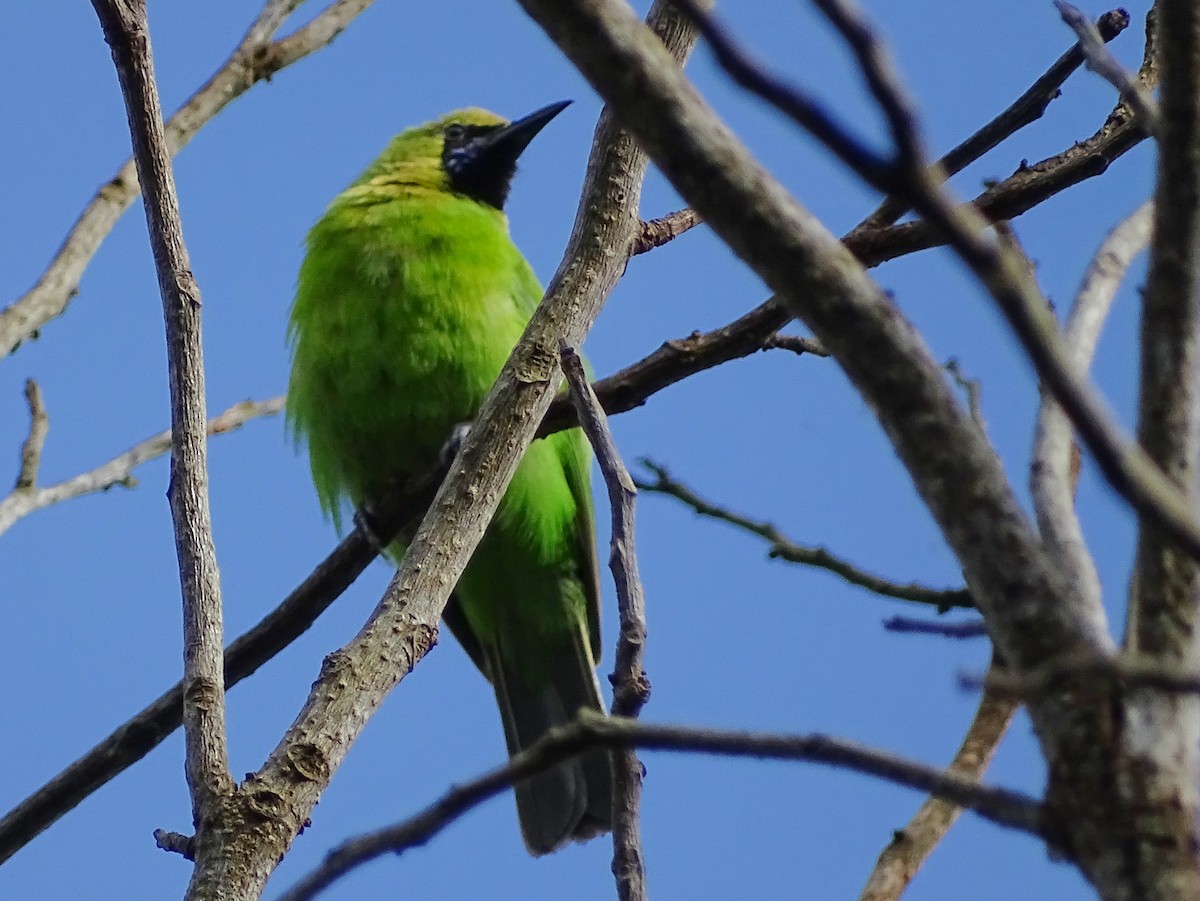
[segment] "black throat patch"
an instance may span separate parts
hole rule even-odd
[[[503,209],[516,168],[516,159],[507,153],[501,152],[487,139],[502,126],[485,126],[452,124],[446,127],[442,156],[442,162],[452,190],[480,202],[485,203],[499,210]]]

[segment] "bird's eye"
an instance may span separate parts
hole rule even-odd
[[[455,123],[447,126],[445,130],[445,136],[446,140],[452,143],[456,143],[462,141],[466,134],[465,128],[460,124]]]

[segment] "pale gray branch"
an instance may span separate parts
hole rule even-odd
[[[268,79],[278,71],[323,47],[373,0],[336,0],[292,36],[271,42],[271,38],[303,0],[269,0],[225,63],[172,115],[165,127],[166,144],[173,155],[183,148],[205,124],[231,102],[259,82]],[[100,187],[72,226],[50,263],[31,289],[0,312],[0,359],[9,354],[23,341],[33,337],[43,325],[62,314],[78,292],[81,275],[116,222],[137,196],[140,189],[134,160],[126,160],[113,178]]]
[[[144,0],[93,0],[121,85],[143,199],[164,313],[173,441],[169,497],[182,590],[183,619],[185,766],[198,833],[195,881],[214,864],[209,834],[234,786],[229,768],[224,703],[222,605],[208,494],[205,385],[200,323],[201,299],[186,250],[157,89]]]
[[[171,432],[166,430],[141,442],[93,469],[52,485],[14,492],[0,500],[0,535],[8,530],[15,522],[41,509],[89,494],[104,491],[116,486],[133,487],[136,483],[133,473],[139,466],[168,452],[171,447]],[[241,401],[207,422],[207,434],[214,435],[235,430],[253,419],[275,415],[283,409],[285,397],[279,396],[262,401]]]
[[[1101,599],[1101,585],[1075,509],[1075,481],[1073,458],[1073,431],[1070,420],[1049,392],[1042,397],[1037,419],[1030,479],[1032,497],[1040,531],[1048,549],[1083,594],[1094,602],[1088,606],[1100,617],[1096,625],[1107,630]],[[1152,223],[1152,206],[1148,201],[1112,230],[1100,246],[1087,269],[1072,304],[1062,337],[1072,366],[1080,373],[1086,372],[1095,353],[1099,336],[1118,290],[1133,259],[1147,246]]]

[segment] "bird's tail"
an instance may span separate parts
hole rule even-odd
[[[554,851],[570,840],[583,841],[612,829],[612,790],[611,755],[607,749],[594,748],[514,785],[522,836],[531,854],[542,855]],[[529,747],[552,728],[570,722],[582,708],[605,712],[586,638],[581,632],[573,643],[572,652],[560,655],[553,661],[546,685],[539,690],[530,689],[516,668],[507,664],[495,646],[486,651],[510,756]]]

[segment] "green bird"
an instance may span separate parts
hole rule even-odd
[[[351,186],[336,197],[309,234],[288,331],[294,354],[286,408],[289,429],[306,442],[319,502],[338,527],[344,501],[359,509],[392,488],[430,473],[457,426],[472,420],[544,293],[530,266],[510,239],[504,206],[519,155],[538,132],[565,107],[559,102],[512,123],[482,109],[464,109],[400,134]],[[594,670],[600,656],[598,575],[590,479],[591,449],[576,428],[536,441],[529,447],[445,611],[445,622],[495,690],[509,753],[514,755],[583,709],[605,711]],[[522,834],[531,854],[541,855],[612,828],[610,753],[597,749],[517,784],[515,793]],[[400,541],[387,550],[395,561],[405,552]]]

